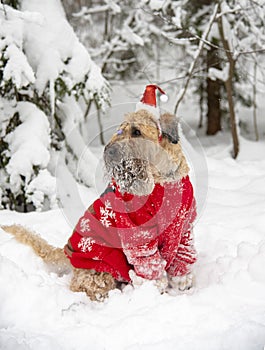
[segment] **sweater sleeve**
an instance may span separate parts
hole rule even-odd
[[[156,279],[160,279],[163,275],[166,264],[165,260],[161,256],[158,249],[158,239],[154,239],[148,243],[132,247],[124,248],[124,252],[127,258],[128,262],[134,266],[135,273],[139,276],[151,280]]]
[[[185,183],[184,193],[185,199],[173,223],[173,235],[176,234],[179,238],[179,242],[177,246],[166,244],[162,253],[163,256],[166,255],[167,264],[166,269],[167,273],[171,276],[181,276],[190,273],[192,265],[196,262],[197,258],[196,253],[194,246],[193,233],[193,223],[196,217],[196,203],[195,199],[193,195],[193,189],[191,183],[187,180]],[[168,238],[166,236],[166,241]]]
[[[126,214],[128,225],[120,229],[120,233],[122,248],[126,256],[128,261],[134,268],[136,274],[141,277],[152,280],[161,278],[165,270],[166,263],[159,252],[158,245],[159,240],[158,237],[158,226],[155,217],[155,210],[150,199],[139,210],[132,215],[128,215]]]
[[[160,279],[165,271],[166,263],[159,250],[159,234],[156,214],[163,198],[163,186],[156,186],[155,189],[148,198],[135,196],[132,207],[139,209],[133,210],[127,215],[128,225],[126,225],[126,230],[120,229],[122,248],[128,261],[134,268],[135,273],[139,276],[151,280]]]

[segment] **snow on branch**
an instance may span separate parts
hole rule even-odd
[[[0,7],[0,106],[1,110],[0,137],[0,206],[7,208],[22,210],[47,209],[55,204],[55,162],[59,152],[73,155],[75,163],[71,170],[75,169],[80,156],[86,144],[80,130],[85,120],[83,111],[77,116],[72,112],[82,105],[96,101],[98,108],[102,108],[109,103],[110,95],[110,88],[108,83],[104,78],[99,67],[91,58],[87,50],[79,40],[66,18],[61,2],[57,0],[42,1],[26,0],[21,0],[19,10],[6,5]],[[93,172],[95,168],[96,160],[93,154],[90,152],[80,167],[82,171],[81,181],[87,185],[92,185]],[[65,132],[68,121],[66,117],[62,117],[64,110],[60,110],[64,104],[68,104],[69,113],[67,117],[72,120],[72,125],[76,130],[76,139],[65,139]],[[107,7],[118,10],[118,6],[115,1],[106,0]],[[86,173],[90,161],[92,172]]]
[[[39,12],[25,11],[23,12],[15,9],[8,5],[4,4],[3,3],[1,8],[0,6],[0,14],[2,11],[2,15],[6,18],[5,19],[9,21],[12,20],[17,20],[19,19],[24,21],[25,22],[30,22],[35,23],[40,25],[44,20],[43,16],[38,13]],[[1,14],[0,16],[1,18]]]
[[[229,76],[229,63],[227,62],[222,70],[214,68],[214,67],[209,68],[208,75],[208,77],[212,80],[219,80],[224,82],[227,81],[227,80]]]
[[[13,113],[18,113],[20,124],[14,130],[6,135],[4,140],[8,145],[8,150],[4,153],[7,160],[6,170],[7,174],[7,182],[1,184],[2,189],[7,189],[11,190],[14,196],[19,195],[23,188],[27,203],[32,203],[38,211],[42,209],[45,201],[47,201],[47,207],[53,207],[56,205],[55,190],[56,180],[47,169],[50,159],[50,129],[48,120],[45,114],[32,103],[28,102],[20,102],[13,109]]]
[[[10,159],[7,166],[7,170],[10,176],[10,181],[11,185],[16,186],[17,190],[21,187],[21,175],[25,178],[26,184],[31,180],[32,172],[32,167],[39,167],[43,169],[47,167],[50,159],[49,151],[50,137],[50,132],[49,123],[46,115],[33,104],[28,102],[19,102],[13,112],[18,112],[21,124],[16,127],[14,131],[6,135],[5,140],[8,143],[10,152]]]
[[[49,85],[49,81],[55,81],[59,78],[64,84],[68,92],[78,87],[88,100],[97,94],[101,106],[109,100],[109,88],[98,67],[92,60],[88,52],[78,39],[72,28],[66,20],[61,4],[55,1],[47,2],[28,2],[24,1],[22,7],[24,11],[30,11],[39,12],[45,19],[44,23],[40,25],[33,23],[28,24],[25,29],[26,44],[25,47],[26,54],[36,74],[36,87],[41,94],[44,90]],[[54,91],[50,91],[51,95],[51,100],[53,100]],[[92,83],[91,75],[94,78]]]
[[[31,83],[35,83],[35,78],[33,70],[29,64],[27,59],[23,52],[16,45],[12,44],[5,49],[4,54],[4,58],[8,61],[3,71],[3,77],[4,81],[12,80],[15,86],[19,89],[26,86]]]
[[[137,45],[142,46],[144,45],[144,41],[143,40],[140,36],[135,33],[134,32],[127,24],[124,24],[123,28],[121,29],[120,34],[123,40],[127,42],[131,45]]]
[[[89,8],[85,6],[83,6],[79,12],[73,14],[74,17],[80,17],[98,13],[105,12],[110,10],[115,14],[120,13],[121,11],[121,9],[119,5],[113,1],[111,0],[105,0],[106,5],[99,5],[92,8]]]
[[[240,11],[242,11],[242,7],[240,5],[234,6],[236,7],[232,9],[225,3],[223,3],[222,11],[218,13],[217,17],[216,15],[216,19],[217,19],[223,16],[236,13]]]

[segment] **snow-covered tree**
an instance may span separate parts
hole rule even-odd
[[[206,97],[208,101],[208,124],[207,133],[214,134],[221,128],[220,120],[215,119],[220,118],[221,108],[228,110],[234,147],[233,156],[237,156],[239,149],[237,128],[240,120],[236,113],[236,105],[240,103],[247,105],[255,104],[255,94],[257,83],[257,75],[262,77],[263,69],[260,64],[260,57],[264,50],[264,32],[265,4],[264,0],[254,1],[250,0],[238,1],[240,0],[226,1],[199,0],[201,1],[172,1],[160,2],[161,7],[153,14],[164,20],[163,31],[163,36],[177,46],[182,46],[185,60],[180,60],[179,68],[182,68],[183,85],[177,97],[175,112],[176,111],[191,81],[195,82],[202,92],[202,100]],[[222,105],[220,104],[221,98],[221,88],[226,91],[227,98],[222,100]],[[259,73],[249,74],[260,69]]]
[[[0,177],[1,185],[0,202],[3,207],[27,211],[31,209],[40,209],[55,206],[55,172],[54,159],[56,152],[63,152],[67,163],[72,164],[78,160],[85,146],[85,141],[76,127],[84,122],[84,114],[78,102],[81,98],[84,104],[88,104],[92,101],[96,101],[99,108],[103,108],[109,100],[109,86],[101,74],[100,69],[92,60],[86,49],[79,41],[65,17],[64,11],[59,0],[51,0],[47,2],[32,0],[21,0],[20,2],[6,1],[0,8],[0,147]],[[91,172],[78,174],[86,185],[91,185],[93,181]],[[95,159],[92,153],[86,168],[94,167]],[[75,140],[68,136],[71,129],[75,129]]]
[[[70,12],[76,10],[74,3],[69,0],[63,0],[64,3],[69,12],[69,18],[75,27],[78,34],[82,41],[88,48],[92,58],[101,66],[103,75],[109,79],[120,79],[127,80],[132,79],[147,78],[151,79],[155,78],[156,70],[154,66],[157,56],[157,52],[159,44],[160,32],[157,18],[153,16],[152,9],[147,1],[127,0],[121,2],[116,0],[94,0],[83,6],[75,14]],[[152,69],[144,69],[152,63]]]

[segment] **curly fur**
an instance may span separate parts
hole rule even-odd
[[[91,300],[102,301],[108,294],[108,292],[116,287],[116,283],[113,277],[107,273],[99,273],[92,270],[76,269],[72,267],[62,248],[56,248],[47,243],[45,240],[35,233],[19,225],[11,225],[9,226],[1,226],[2,229],[8,233],[12,234],[18,242],[29,246],[32,248],[36,255],[40,256],[46,263],[56,266],[58,274],[63,273],[72,269],[73,273],[72,279],[70,285],[70,289],[75,292],[85,292]]]
[[[155,183],[161,183],[177,181],[188,174],[189,169],[182,151],[177,132],[177,119],[172,115],[167,113],[160,116],[160,121],[164,137],[159,142],[159,132],[157,127],[157,123],[151,114],[145,110],[141,110],[127,115],[124,123],[121,124],[119,133],[115,133],[108,144],[105,148],[104,155],[105,164],[107,172],[110,178],[114,178],[123,190],[133,194],[144,195],[151,193]],[[115,288],[117,284],[113,277],[107,273],[101,273],[90,270],[72,268],[69,261],[65,255],[63,249],[51,246],[46,241],[36,234],[19,225],[9,225],[1,228],[15,237],[17,241],[32,247],[35,253],[39,256],[47,263],[57,266],[59,273],[68,269],[72,269],[73,275],[70,285],[70,289],[75,292],[85,292],[91,300],[102,300],[107,296],[109,291]],[[138,129],[141,135],[133,137],[133,130]]]
[[[8,226],[1,226],[2,229],[8,233],[12,234],[16,239],[19,242],[26,245],[31,246],[34,252],[43,259],[46,263],[50,263],[55,264],[62,267],[68,267],[70,264],[62,249],[60,248],[56,248],[47,243],[43,238],[22,226],[18,225],[12,225]]]
[[[127,114],[125,120],[121,125],[118,132],[114,134],[104,151],[104,159],[107,173],[110,178],[114,178],[122,191],[138,195],[146,195],[152,192],[155,183],[175,182],[188,174],[189,170],[185,157],[183,154],[180,142],[173,143],[172,138],[177,139],[176,134],[169,138],[170,126],[173,130],[177,129],[176,118],[172,115],[168,113],[163,114],[160,118],[161,127],[165,129],[165,135],[160,142],[157,123],[149,112],[145,110],[140,110],[138,112]],[[133,135],[135,129],[141,134],[137,137]]]
[[[91,300],[96,301],[102,301],[108,296],[108,292],[113,289],[117,286],[117,284],[113,277],[108,273],[101,272],[97,272],[93,270],[78,269],[74,269],[73,279],[71,280],[70,289],[75,292],[79,292],[82,291],[86,293]]]

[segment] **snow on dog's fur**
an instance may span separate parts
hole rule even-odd
[[[141,110],[137,112],[128,114],[122,124],[106,146],[104,152],[104,159],[106,171],[110,179],[114,179],[119,186],[121,191],[136,195],[147,195],[151,193],[155,183],[163,184],[166,182],[175,182],[188,175],[189,169],[182,151],[178,133],[177,121],[176,117],[168,113],[164,114],[160,117],[160,123],[162,131],[162,138],[159,140],[159,130],[157,126],[157,122],[149,112],[145,110]],[[73,276],[70,287],[74,291],[83,291],[93,300],[101,300],[107,296],[109,291],[117,286],[117,281],[113,278],[111,274],[104,272],[97,272],[93,270],[73,268],[64,253],[63,249],[53,247],[39,236],[20,226],[15,225],[2,227],[5,231],[15,236],[18,241],[24,244],[31,246],[36,254],[43,258],[45,262],[58,266],[60,272],[71,267],[73,270]],[[182,289],[190,287],[192,282],[190,277],[186,279],[180,279],[179,286]],[[87,210],[94,210],[90,208]]]
[[[114,178],[122,191],[138,195],[143,195],[150,194],[153,189],[154,183],[161,183],[177,181],[188,174],[189,170],[179,142],[177,121],[176,117],[168,113],[163,114],[160,119],[162,130],[164,136],[159,142],[157,123],[149,112],[145,110],[141,110],[137,112],[128,114],[117,132],[112,138],[105,148],[104,155],[104,159],[107,172],[110,178]]]

